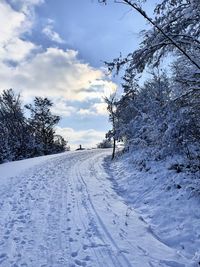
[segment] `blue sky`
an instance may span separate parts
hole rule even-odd
[[[64,136],[69,142],[72,148],[76,148],[80,144],[86,147],[94,146],[103,139],[106,132],[110,127],[103,97],[113,93],[119,85],[119,79],[113,79],[105,74],[105,69],[103,61],[108,61],[118,56],[120,52],[125,55],[139,46],[139,32],[148,27],[143,18],[125,5],[115,4],[110,0],[110,5],[101,5],[95,0],[1,0],[0,5],[0,23],[5,26],[0,29],[0,90],[12,88],[21,93],[25,103],[32,101],[34,96],[50,97],[54,103],[53,112],[61,116],[62,120],[57,128],[57,132]],[[156,0],[150,0],[145,5],[146,11],[151,15]]]

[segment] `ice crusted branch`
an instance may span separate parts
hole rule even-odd
[[[188,60],[199,69],[200,69],[200,65],[182,48],[172,37],[171,37],[159,26],[155,23],[139,5],[130,0],[124,0],[118,1],[116,0],[113,2],[117,3],[126,4],[135,10],[140,14],[156,29],[168,40],[169,40],[171,44],[175,46]],[[99,0],[100,3],[107,3],[107,0]],[[123,66],[124,61],[123,61],[119,63]],[[118,67],[119,64],[115,67]]]

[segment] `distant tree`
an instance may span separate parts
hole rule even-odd
[[[112,148],[112,142],[108,139],[104,139],[103,141],[102,139],[102,143],[101,141],[98,145],[97,143],[97,148]]]
[[[0,162],[16,160],[42,155],[62,152],[70,149],[63,137],[59,135],[55,135],[54,127],[58,122],[60,118],[52,114],[50,110],[52,102],[46,98],[35,98],[34,105],[26,105],[26,107],[30,112],[30,119],[25,118],[23,107],[22,109],[20,94],[16,95],[12,89],[8,90],[4,90],[0,96]]]
[[[54,135],[54,139],[53,150],[54,153],[57,153],[65,151],[69,151],[71,149],[69,148],[71,147],[67,146],[67,142],[62,136],[58,135]]]
[[[60,117],[52,114],[50,110],[53,104],[48,98],[35,97],[34,101],[34,105],[30,104],[25,106],[30,112],[31,114],[29,120],[28,120],[31,127],[35,141],[35,154],[39,154],[44,155],[51,153],[52,153],[52,149],[54,142],[54,137],[55,131],[54,126],[59,122],[60,118]]]

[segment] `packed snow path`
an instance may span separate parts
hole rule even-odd
[[[86,151],[64,153],[45,160],[17,176],[7,180],[7,184],[1,187],[0,192],[0,266],[7,267],[77,267],[81,266],[90,267],[151,267],[166,266],[179,267],[188,266],[186,260],[160,241],[153,233],[151,229],[133,209],[125,204],[123,200],[113,190],[109,175],[104,168],[103,161],[106,156],[110,154],[110,150],[92,150]]]

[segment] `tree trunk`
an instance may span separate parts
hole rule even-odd
[[[112,159],[113,160],[115,156],[116,144],[116,140],[117,139],[113,138],[113,146]]]

